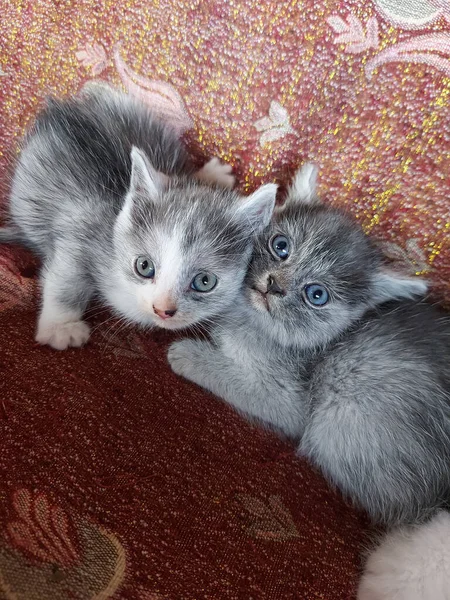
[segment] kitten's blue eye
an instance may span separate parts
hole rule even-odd
[[[191,283],[191,288],[198,292],[208,292],[212,290],[217,285],[218,279],[214,274],[204,272],[196,275]]]
[[[287,259],[289,255],[289,241],[287,237],[282,235],[277,235],[270,240],[270,248],[272,252],[277,257],[283,260]]]
[[[324,306],[328,302],[329,298],[329,294],[326,288],[319,284],[309,284],[304,289],[304,293],[306,298],[308,302],[314,306]]]
[[[155,269],[154,264],[147,256],[141,256],[136,259],[135,265],[135,269],[138,275],[142,277],[150,279],[154,277],[155,273]]]

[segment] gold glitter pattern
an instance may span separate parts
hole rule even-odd
[[[194,151],[202,157],[217,155],[233,164],[243,190],[251,190],[261,181],[276,180],[284,183],[304,159],[319,162],[321,190],[327,200],[352,210],[368,233],[402,250],[411,262],[407,242],[413,239],[438,292],[450,299],[450,201],[449,162],[450,28],[444,6],[428,15],[423,7],[420,26],[414,22],[414,0],[280,0],[276,2],[201,0],[80,0],[3,0],[0,30],[0,79],[1,99],[0,160],[3,175],[10,152],[47,93],[62,95],[75,93],[85,81],[99,76],[161,105],[161,110],[186,136]]]

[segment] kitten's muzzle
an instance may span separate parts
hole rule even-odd
[[[267,280],[265,284],[259,284],[252,286],[253,302],[256,303],[256,307],[260,307],[262,303],[266,311],[270,312],[270,308],[269,297],[272,296],[284,297],[286,295],[286,291],[281,287],[273,275],[268,275]]]
[[[269,275],[267,281],[267,289],[266,293],[269,294],[281,296],[286,296],[286,292],[279,284],[273,275]]]

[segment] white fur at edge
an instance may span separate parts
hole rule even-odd
[[[214,157],[203,166],[196,174],[197,179],[212,184],[217,184],[223,187],[232,189],[235,184],[235,178],[232,173],[232,169],[231,165],[223,163],[216,157]]]
[[[296,174],[290,190],[290,195],[295,196],[297,200],[306,203],[314,202],[316,195],[318,170],[317,166],[312,163],[305,163]]]
[[[450,514],[442,510],[427,524],[401,528],[388,533],[380,545],[369,557],[358,591],[357,600],[450,600]]]

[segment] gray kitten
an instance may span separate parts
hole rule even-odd
[[[299,440],[298,452],[318,466],[329,480],[369,512],[373,519],[392,523],[412,520],[450,497],[450,319],[440,310],[413,296],[425,294],[426,286],[420,279],[403,277],[385,266],[381,256],[357,224],[341,212],[315,201],[315,169],[308,164],[296,177],[285,206],[279,211],[269,228],[258,239],[246,280],[244,297],[212,333],[212,343],[188,339],[172,344],[168,357],[173,370],[223,398],[241,412]]]
[[[0,242],[20,241],[34,249],[43,259],[43,302],[35,340],[58,349],[82,345],[89,338],[89,326],[81,319],[88,301],[96,295],[129,322],[175,329],[186,327],[220,313],[235,300],[244,277],[252,247],[252,236],[268,224],[274,208],[276,185],[267,184],[245,199],[229,188],[235,183],[229,167],[214,159],[195,174],[184,147],[172,130],[156,119],[145,105],[106,86],[97,85],[86,88],[79,96],[63,101],[51,100],[40,114],[26,140],[13,178],[10,203],[10,227],[0,230]]]

